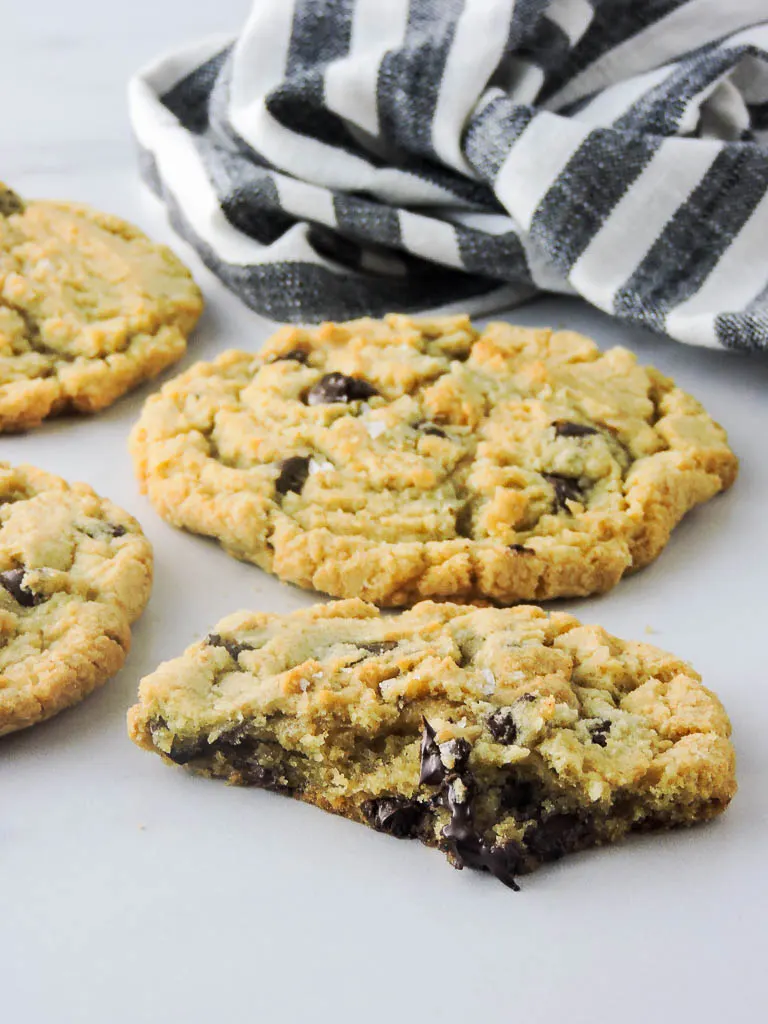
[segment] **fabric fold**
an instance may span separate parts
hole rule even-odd
[[[218,38],[172,53],[139,72],[130,83],[130,112],[144,178],[165,203],[173,224],[217,275],[251,307],[274,319],[295,322],[460,307],[476,314],[514,305],[541,291],[577,294],[605,312],[688,343],[717,347],[768,350],[768,95],[768,26],[764,0],[659,0],[646,4],[577,0],[390,0],[258,0],[237,39]]]

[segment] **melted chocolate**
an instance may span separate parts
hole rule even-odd
[[[430,725],[425,718],[422,719],[423,729],[420,752],[421,760],[421,766],[419,784],[439,785],[443,782],[446,774],[445,768],[440,757],[440,751],[435,739],[435,731]]]
[[[414,801],[399,797],[384,797],[365,801],[360,807],[368,822],[376,831],[383,832],[398,838],[416,838],[419,834],[427,808]]]
[[[543,863],[554,861],[579,848],[593,835],[593,828],[590,822],[582,819],[574,814],[559,813],[551,816],[527,831],[524,840],[526,849],[539,861]]]
[[[203,737],[186,738],[174,737],[172,741],[171,750],[166,755],[178,765],[184,765],[208,752],[209,746],[207,739]]]

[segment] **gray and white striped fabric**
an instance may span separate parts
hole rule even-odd
[[[130,110],[145,178],[167,206],[172,222],[214,272],[251,307],[272,319],[309,322],[402,310],[461,308],[477,313],[510,306],[540,291],[576,294],[623,321],[642,324],[684,342],[715,347],[768,350],[768,0],[258,0],[238,38],[212,39],[168,55],[137,74],[130,84]]]

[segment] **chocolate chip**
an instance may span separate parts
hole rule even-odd
[[[25,207],[23,200],[13,191],[0,183],[0,215],[7,216],[24,211]]]
[[[244,783],[275,792],[285,792],[291,788],[282,781],[277,771],[271,768],[265,767],[250,758],[238,758],[234,756],[227,756],[228,763],[238,771]]]
[[[435,731],[430,725],[425,718],[422,718],[423,730],[420,752],[421,760],[421,766],[419,784],[437,785],[443,782],[446,772],[440,756],[440,751],[435,739]]]
[[[346,403],[358,400],[365,400],[379,393],[373,386],[363,379],[348,376],[339,372],[333,372],[323,376],[308,392],[306,396],[306,403],[311,406],[321,404]]]
[[[602,747],[606,747],[608,734],[612,724],[610,720],[603,720],[590,727],[591,737],[592,742]]]
[[[0,573],[0,584],[14,599],[20,605],[27,608],[35,606],[45,600],[45,596],[35,593],[23,586],[23,582],[25,575],[25,569],[12,569]]]
[[[183,738],[175,736],[172,741],[171,749],[167,756],[178,765],[185,765],[196,758],[201,756],[208,751],[209,747],[208,741],[205,737]]]
[[[508,887],[515,891],[520,889],[514,878],[524,863],[524,852],[518,843],[512,841],[506,844],[493,846],[475,836],[471,839],[454,843],[451,848],[456,866],[473,868],[487,871]]]
[[[515,842],[501,846],[492,846],[479,836],[474,828],[471,805],[471,779],[452,779],[447,787],[444,799],[451,816],[449,822],[443,829],[441,834],[453,856],[456,867],[468,867],[488,871],[510,888],[517,891],[519,887],[514,880],[514,874],[518,872],[523,859],[522,850]]]
[[[373,655],[378,655],[396,648],[399,646],[398,641],[384,641],[365,643],[355,643],[355,646],[368,652]]]
[[[580,437],[594,435],[599,432],[596,428],[586,425],[564,420],[558,420],[553,423],[557,436],[568,437]]]
[[[445,802],[450,814],[450,819],[447,825],[442,829],[442,835],[445,839],[459,843],[466,842],[477,838],[473,824],[470,797],[470,780],[454,778],[448,783],[444,797]]]
[[[368,822],[376,831],[383,832],[398,838],[416,838],[420,831],[427,808],[415,802],[399,797],[385,797],[365,801],[360,807]]]
[[[555,814],[527,831],[525,837],[525,846],[540,862],[548,862],[556,860],[582,846],[594,833],[590,822],[580,819],[574,814]]]
[[[498,709],[491,714],[487,720],[487,725],[490,732],[494,739],[501,744],[510,745],[515,743],[518,731],[514,721],[511,707],[506,706]]]
[[[244,643],[240,643],[223,637],[215,633],[211,633],[206,637],[205,642],[208,646],[224,648],[233,660],[237,662],[240,654],[245,651],[254,650],[253,646]]]
[[[127,532],[127,528],[119,524],[105,523],[104,526],[106,531],[114,538],[118,538],[124,536]]]
[[[583,494],[578,485],[578,483],[575,479],[556,474],[549,474],[544,473],[542,477],[554,488],[555,494],[555,511],[559,508],[568,511],[567,501],[579,502],[583,501]]]
[[[308,363],[309,354],[307,351],[300,349],[293,349],[275,357],[271,362],[284,361],[295,361],[304,365]]]
[[[290,492],[300,493],[309,475],[309,468],[310,458],[302,456],[292,456],[282,462],[280,466],[280,472],[275,484],[275,489],[278,494],[284,495]]]
[[[537,787],[531,780],[513,777],[505,783],[500,792],[499,798],[501,811],[514,811],[519,818],[533,818],[537,805]]]
[[[418,429],[424,434],[430,436],[435,436],[446,439],[448,435],[441,429],[437,426],[427,421],[420,421],[414,424],[414,429]]]
[[[466,501],[456,513],[455,525],[455,529],[457,536],[472,538],[473,534],[473,521],[474,511],[471,501]]]
[[[457,738],[446,743],[440,746],[440,754],[443,764],[448,766],[451,772],[460,774],[466,769],[471,751],[471,746],[464,738]]]
[[[277,792],[287,793],[294,789],[284,777],[282,769],[262,765],[259,761],[259,749],[264,749],[268,746],[245,734],[243,727],[238,727],[223,734],[210,746],[208,752],[221,754],[228,766],[239,774],[241,783]]]
[[[519,554],[536,554],[535,550],[524,546],[520,544],[513,544],[508,546],[510,551]]]

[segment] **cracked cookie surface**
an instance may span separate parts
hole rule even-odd
[[[141,681],[138,704],[129,712],[129,734],[139,745],[198,772],[291,795],[399,838],[415,838],[444,850],[454,865],[485,869],[513,888],[515,876],[572,851],[617,840],[631,831],[693,824],[723,812],[737,789],[729,720],[719,701],[687,663],[648,644],[624,641],[564,613],[547,613],[535,607],[469,609],[455,604],[424,602],[396,616],[384,616],[363,601],[349,600],[308,608],[286,616],[241,612],[222,620],[210,635]]]
[[[671,530],[687,511],[733,483],[737,464],[724,433],[697,402],[654,369],[641,367],[631,353],[618,347],[603,353],[588,339],[572,332],[528,329],[497,322],[476,331],[466,317],[419,320],[393,315],[310,329],[284,328],[269,340],[261,354],[227,351],[212,363],[199,363],[148,398],[130,445],[139,481],[162,516],[175,525],[218,538],[229,552],[295,584],[342,597],[357,596],[384,606],[402,606],[423,598],[489,599],[503,604],[606,591],[626,572],[652,561],[668,541]]]
[[[187,337],[203,309],[201,295],[187,270],[169,248],[151,242],[141,231],[120,219],[77,204],[36,201],[26,203],[0,183],[0,431],[16,431],[36,426],[47,417],[67,411],[93,412],[108,406],[128,390],[163,370],[184,355]]]
[[[139,616],[149,598],[152,580],[152,549],[135,519],[84,484],[67,484],[64,480],[30,466],[13,467],[0,462],[0,736],[44,720],[82,699],[122,668],[130,643],[130,624]]]

